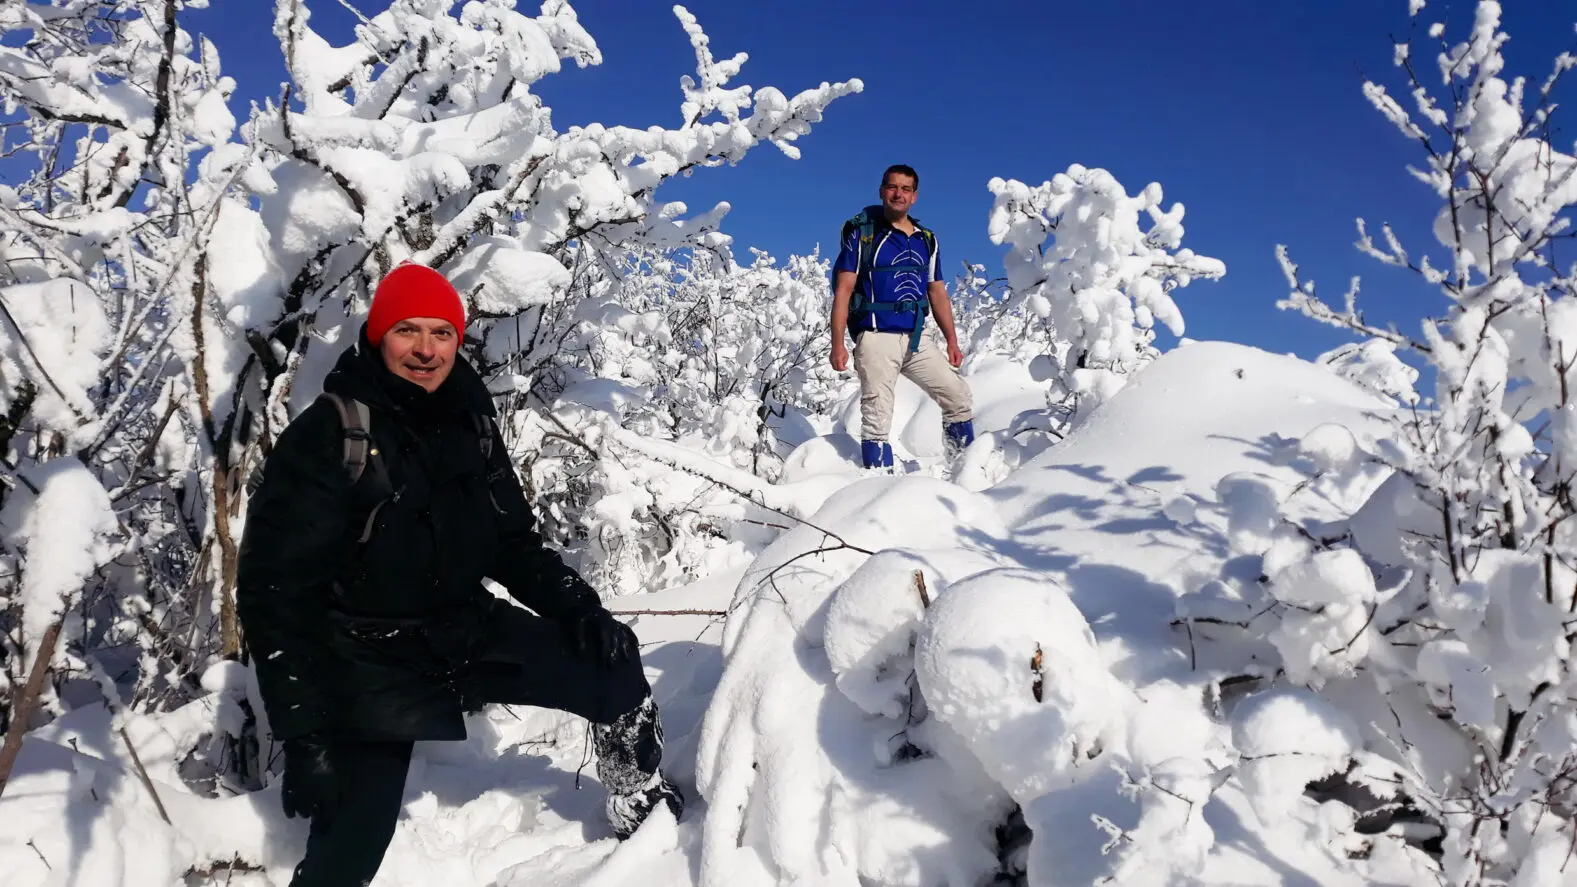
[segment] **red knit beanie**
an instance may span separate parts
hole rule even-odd
[[[458,293],[451,283],[439,272],[418,264],[405,261],[385,276],[376,289],[366,323],[368,340],[373,345],[379,345],[386,332],[399,321],[415,317],[435,318],[451,322],[458,334],[463,334],[465,322],[464,308]]]

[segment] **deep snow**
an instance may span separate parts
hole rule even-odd
[[[728,616],[632,616],[667,725],[670,767],[692,798],[681,824],[661,814],[622,846],[600,820],[601,792],[586,759],[585,724],[550,712],[496,708],[474,719],[467,743],[423,744],[412,766],[405,814],[376,885],[755,884],[968,884],[997,863],[991,828],[1016,801],[1036,834],[1024,863],[1038,884],[1077,884],[1115,873],[1126,883],[1407,883],[1383,855],[1360,866],[1350,859],[1330,810],[1302,796],[1267,796],[1250,777],[1223,785],[1200,810],[1182,799],[1210,795],[1212,767],[1235,737],[1267,748],[1299,742],[1330,751],[1351,738],[1336,716],[1296,694],[1259,703],[1305,726],[1296,736],[1266,726],[1264,711],[1212,720],[1201,701],[1210,671],[1175,622],[1179,600],[1229,571],[1236,534],[1254,532],[1252,481],[1284,492],[1301,478],[1289,467],[1298,437],[1333,421],[1365,434],[1388,405],[1320,366],[1234,344],[1189,342],[1151,364],[1068,438],[1036,455],[1002,435],[1023,412],[1044,408],[1041,390],[1018,366],[981,359],[969,376],[981,401],[981,438],[949,483],[930,450],[934,410],[905,382],[895,439],[912,475],[868,478],[844,458],[856,408],[794,455],[777,494],[811,522],[772,541],[748,568],[659,593],[613,599],[614,610],[730,610]],[[276,786],[244,797],[201,798],[181,781],[181,756],[235,719],[245,674],[223,667],[208,676],[213,695],[166,716],[128,715],[124,724],[175,825],[163,824],[102,704],[87,704],[28,736],[16,776],[0,803],[0,864],[8,885],[284,884],[304,842],[304,824],[281,817]],[[1171,790],[1122,795],[1123,773]],[[915,712],[909,682],[921,684],[930,712]],[[218,867],[212,879],[179,880],[183,871]],[[1304,491],[1310,514],[1327,508],[1316,489]],[[925,600],[911,582],[916,569],[926,578]],[[829,533],[876,556],[840,549]],[[263,872],[228,871],[235,858]]]

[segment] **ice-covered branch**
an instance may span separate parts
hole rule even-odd
[[[1359,278],[1354,277],[1344,299],[1344,308],[1338,312],[1316,296],[1314,282],[1300,279],[1298,266],[1291,260],[1289,252],[1284,245],[1277,245],[1276,255],[1292,292],[1285,298],[1277,302],[1278,308],[1296,310],[1317,321],[1425,354],[1432,350],[1429,345],[1412,340],[1391,329],[1382,329],[1366,322],[1355,306],[1359,290]]]
[[[688,74],[680,79],[685,98],[681,108],[681,117],[685,128],[692,127],[710,113],[719,113],[730,123],[738,122],[741,109],[748,105],[752,89],[749,85],[728,89],[723,87],[738,74],[749,57],[747,53],[741,52],[728,61],[719,62],[714,59],[710,47],[710,39],[704,32],[695,16],[682,6],[676,5],[673,10],[690,39],[697,58],[697,74],[700,79],[699,85]]]

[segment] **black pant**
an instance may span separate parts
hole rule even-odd
[[[545,620],[509,613],[503,630],[490,633],[501,642],[490,643],[456,680],[469,707],[485,703],[521,704],[572,712],[600,726],[629,723],[635,729],[598,731],[599,774],[607,763],[613,772],[657,771],[663,741],[642,665],[638,658],[607,669],[574,654],[564,642],[562,631]],[[332,767],[340,783],[340,804],[332,818],[313,817],[306,851],[289,887],[363,887],[376,875],[398,821],[413,742],[341,741],[331,746]]]
[[[369,883],[376,874],[395,829],[401,808],[406,775],[413,747],[412,742],[340,742],[332,747],[333,766],[342,791],[340,805],[332,818],[314,817],[311,823],[306,853],[295,871],[290,887],[360,887]]]

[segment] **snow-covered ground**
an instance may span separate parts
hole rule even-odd
[[[661,814],[621,846],[604,825],[583,722],[544,711],[497,708],[473,719],[469,742],[420,746],[408,783],[406,811],[376,885],[534,885],[977,884],[999,869],[997,827],[1017,805],[1035,838],[1007,867],[1028,867],[1033,884],[1087,884],[1106,874],[1126,884],[1413,884],[1410,866],[1380,845],[1359,854],[1337,808],[1285,791],[1287,780],[1226,766],[1234,748],[1293,752],[1312,779],[1322,775],[1319,748],[1339,757],[1351,739],[1314,699],[1265,693],[1251,706],[1217,711],[1208,696],[1213,675],[1176,622],[1180,599],[1233,572],[1240,534],[1254,532],[1253,477],[1284,491],[1303,478],[1289,466],[1297,438],[1330,421],[1364,434],[1387,405],[1321,367],[1237,345],[1189,342],[1150,365],[1069,437],[1037,455],[1002,434],[1022,412],[1045,408],[1041,389],[1016,365],[982,360],[969,378],[980,402],[980,439],[950,480],[935,462],[934,407],[904,390],[896,438],[909,475],[865,478],[847,459],[849,409],[832,431],[801,446],[781,484],[810,520],[767,545],[748,568],[659,593],[614,599],[618,610],[730,610],[729,617],[632,615],[668,729],[670,767],[692,798],[680,824]],[[179,757],[231,717],[244,676],[222,670],[209,675],[214,696],[159,718],[131,716],[124,723],[174,825],[165,825],[102,705],[87,705],[27,738],[16,776],[0,803],[0,867],[7,885],[285,884],[304,843],[305,824],[281,817],[276,787],[243,797],[204,799],[182,783]],[[1316,488],[1303,495],[1310,514],[1327,507]],[[181,881],[192,868],[215,874]]]

